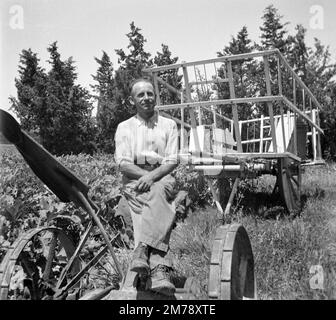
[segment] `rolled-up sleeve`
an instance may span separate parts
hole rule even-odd
[[[123,163],[133,163],[134,161],[132,156],[132,152],[130,140],[130,133],[128,129],[124,126],[120,125],[118,125],[115,135],[115,152],[114,156],[116,164],[119,166]]]
[[[176,122],[172,121],[168,131],[166,148],[165,149],[165,153],[164,157],[162,161],[162,164],[177,164],[178,141],[178,132]]]

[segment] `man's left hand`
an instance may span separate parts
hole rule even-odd
[[[152,178],[148,175],[144,175],[138,179],[137,183],[134,188],[134,189],[138,191],[145,192],[149,191],[154,182]]]

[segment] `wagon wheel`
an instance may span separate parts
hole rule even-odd
[[[281,196],[287,209],[290,214],[295,214],[300,210],[301,206],[301,170],[300,163],[294,161],[287,158],[278,159],[277,182]]]
[[[61,272],[74,252],[75,248],[72,241],[62,229],[54,227],[44,227],[27,232],[17,239],[7,252],[0,266],[0,300],[15,299],[35,300],[48,299],[52,299],[55,293],[55,289],[57,281]],[[81,267],[79,259],[76,258],[63,283],[79,272]],[[75,291],[79,290],[77,285]]]
[[[230,225],[220,226],[217,230],[212,249],[209,278],[208,295],[210,299],[229,300],[240,300],[245,298],[252,299],[256,299],[256,285],[254,275],[254,260],[251,245],[245,228],[239,224],[232,224]]]

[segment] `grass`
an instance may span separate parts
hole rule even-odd
[[[304,201],[303,209],[300,215],[294,218],[285,215],[282,207],[261,201],[259,206],[250,206],[248,200],[255,197],[261,199],[260,194],[270,189],[274,181],[266,175],[259,179],[256,188],[257,193],[250,193],[238,194],[239,205],[232,216],[232,222],[241,223],[247,230],[253,249],[258,292],[258,298],[263,300],[276,299],[336,299],[336,169],[336,165],[328,165],[320,167],[309,167],[303,176],[302,197]],[[212,208],[207,208],[196,211],[174,230],[171,240],[171,247],[175,257],[175,268],[186,277],[197,277],[201,284],[203,295],[207,294],[207,285],[212,242],[215,231],[219,224],[216,214],[216,210]],[[323,288],[315,289],[311,286],[313,274],[309,272],[312,266],[321,265],[323,269]],[[264,194],[264,199],[270,200],[270,197]],[[265,214],[266,211],[273,214]]]

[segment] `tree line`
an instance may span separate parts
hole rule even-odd
[[[162,43],[161,50],[154,56],[145,50],[146,39],[141,32],[141,29],[131,22],[129,31],[126,35],[129,41],[127,49],[117,49],[118,63],[117,69],[112,63],[109,54],[103,50],[100,58],[94,57],[97,64],[96,74],[92,76],[92,92],[76,83],[77,78],[76,67],[73,58],[63,59],[58,51],[57,42],[51,43],[47,49],[50,57],[48,61],[50,67],[48,71],[42,68],[38,56],[31,49],[21,50],[18,76],[15,80],[18,98],[10,97],[12,109],[20,120],[22,128],[38,139],[46,149],[56,155],[101,152],[114,153],[114,134],[118,124],[135,114],[135,110],[126,102],[129,95],[129,84],[133,79],[142,76],[142,69],[154,65],[158,66],[177,63],[179,58],[171,53],[168,45]],[[251,40],[246,25],[239,31],[224,48],[217,52],[217,56],[246,53],[258,50],[279,49],[294,70],[313,93],[324,108],[321,114],[321,125],[325,133],[321,143],[326,158],[336,160],[336,84],[334,80],[336,73],[336,64],[332,62],[329,47],[324,45],[316,38],[312,48],[308,47],[305,40],[306,30],[302,25],[297,25],[294,34],[290,34],[286,29],[288,22],[283,22],[283,17],[274,6],[270,4],[263,12],[260,30],[260,44]],[[262,96],[265,89],[261,74],[260,65],[254,61],[246,61],[243,65],[232,62],[235,82],[243,84],[237,87],[237,96],[253,96],[258,91]],[[166,71],[160,75],[167,82],[178,89],[182,88],[182,77],[175,71]],[[246,119],[267,113],[267,110],[256,110],[252,113],[250,108],[240,105],[239,110],[240,119]],[[161,86],[160,98],[163,103],[178,103],[179,97]],[[225,99],[230,97],[228,86],[217,84],[218,98]],[[276,74],[276,61],[270,61],[270,73]],[[94,105],[98,106],[96,116],[91,116]]]

